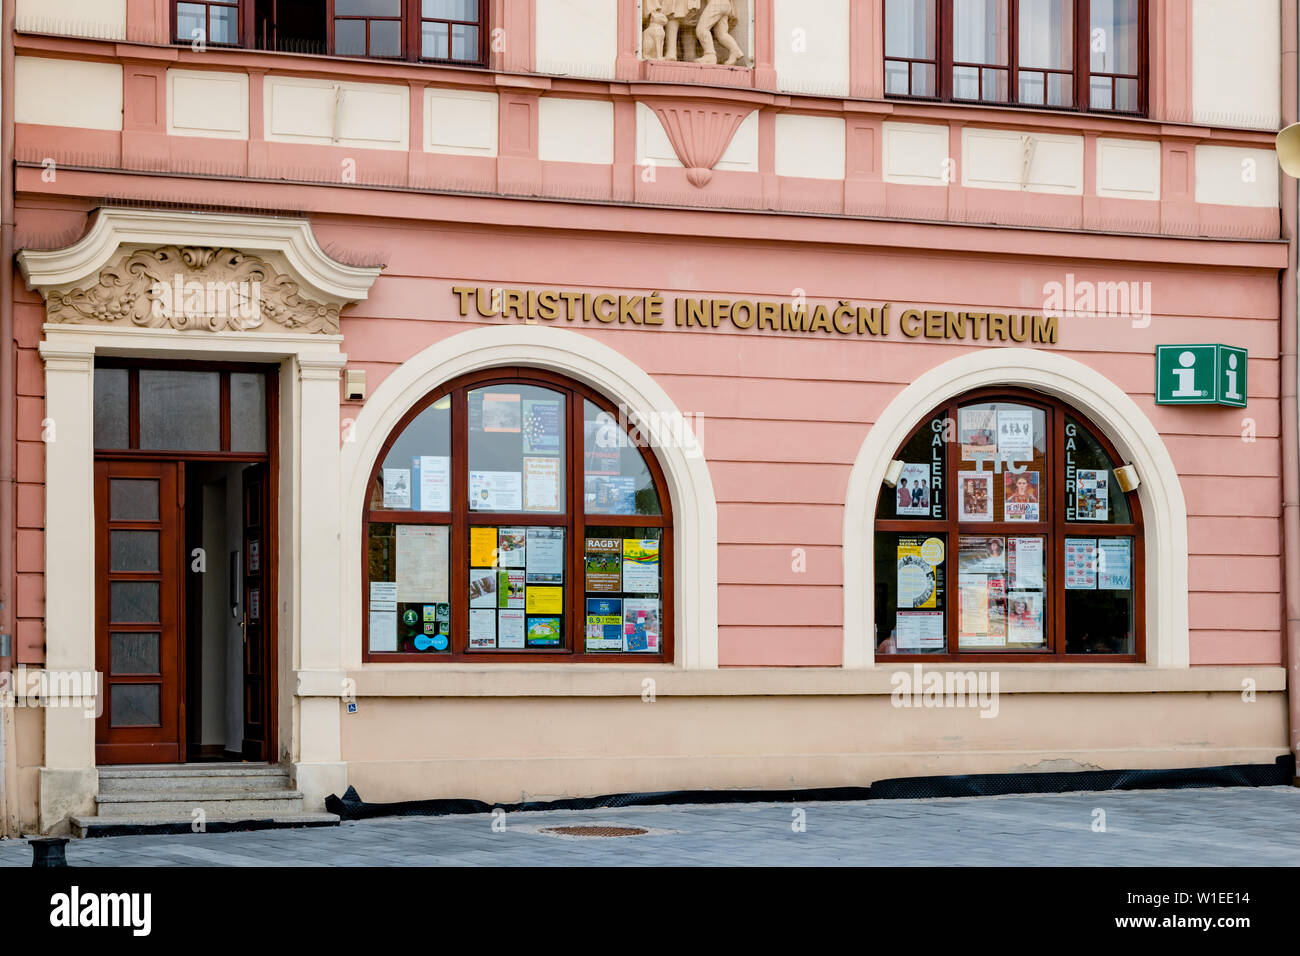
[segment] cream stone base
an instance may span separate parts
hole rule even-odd
[[[41,768],[39,772],[39,830],[42,835],[67,835],[70,831],[69,817],[75,814],[89,814],[95,812],[95,798],[98,792],[98,772],[95,768],[83,769],[59,769]]]
[[[293,764],[294,789],[303,793],[303,807],[305,811],[312,812],[324,810],[325,798],[332,794],[342,796],[348,786],[348,767],[346,763],[339,762],[329,763],[308,763],[303,762]]]

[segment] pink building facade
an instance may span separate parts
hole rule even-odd
[[[11,73],[15,272],[8,301],[13,341],[12,670],[100,674],[95,711],[17,706],[6,714],[6,828],[53,833],[123,812],[102,785],[117,767],[227,760],[284,769],[307,814],[351,784],[369,801],[464,797],[501,802],[626,791],[846,786],[906,775],[1267,764],[1289,753],[1283,458],[1295,455],[1292,252],[1272,136],[1294,106],[1294,10],[1193,0],[1076,4],[1020,3],[1012,21],[974,26],[944,2],[737,0],[721,15],[743,56],[734,64],[698,63],[703,37],[659,60],[655,13],[632,0],[396,4],[394,48],[376,19],[358,42],[339,1],[320,25],[266,21],[261,3],[17,3]],[[966,68],[975,33],[986,43],[973,89]],[[293,53],[291,27],[324,46]]]

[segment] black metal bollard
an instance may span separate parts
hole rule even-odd
[[[46,837],[29,839],[33,852],[33,867],[67,867],[65,852],[65,845],[69,842],[67,838]]]

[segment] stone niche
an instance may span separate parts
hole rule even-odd
[[[641,59],[648,60],[750,68],[753,64],[752,0],[640,0]]]

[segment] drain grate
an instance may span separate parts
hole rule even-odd
[[[567,836],[590,837],[620,837],[637,836],[645,834],[648,830],[638,827],[616,826],[581,825],[542,828],[540,832]]]

